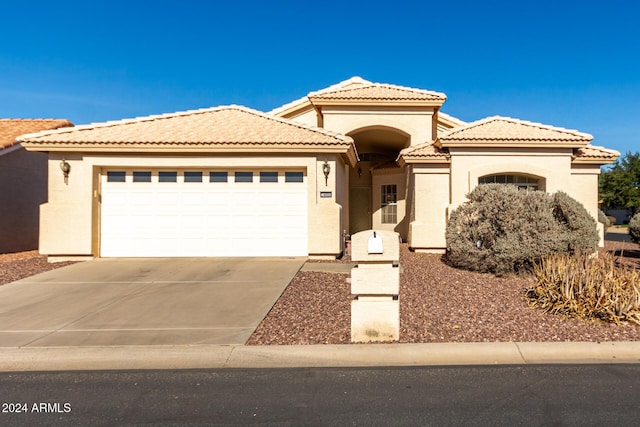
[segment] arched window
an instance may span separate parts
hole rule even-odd
[[[524,175],[512,174],[494,174],[492,175],[487,175],[479,178],[477,183],[482,184],[494,183],[516,185],[519,189],[534,190],[540,190],[540,179],[533,177]]]

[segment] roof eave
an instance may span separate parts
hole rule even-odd
[[[617,155],[615,158],[593,157],[576,157],[572,158],[572,164],[596,165],[605,165],[614,163],[617,159]]]
[[[582,148],[588,145],[589,141],[553,141],[549,140],[545,141],[536,141],[515,139],[511,140],[496,140],[468,141],[460,140],[454,141],[441,138],[437,142],[437,147],[454,148],[503,148],[507,147],[530,148]]]
[[[450,164],[451,160],[450,157],[441,156],[406,156],[402,155],[397,160],[398,164],[402,167],[409,164]]]
[[[362,106],[374,106],[397,107],[440,107],[444,104],[445,100],[387,100],[330,100],[314,98],[310,98],[312,103],[318,106],[355,106],[353,105]]]
[[[331,143],[323,144],[311,143],[303,145],[293,146],[287,144],[267,143],[260,143],[253,145],[228,143],[224,144],[181,144],[177,143],[173,144],[127,143],[92,144],[80,143],[71,144],[65,143],[37,143],[25,141],[21,143],[28,151],[62,152],[172,152],[178,151],[182,152],[206,152],[217,153],[240,152],[308,152],[314,151],[346,153],[354,144],[344,143],[335,144]]]

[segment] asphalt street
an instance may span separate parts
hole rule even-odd
[[[93,425],[217,425],[340,426],[347,425],[380,426],[394,425],[473,426],[523,426],[557,425],[565,426],[636,425],[640,416],[640,365],[569,365],[361,368],[231,369],[163,371],[21,372],[0,374],[2,401],[1,426]]]

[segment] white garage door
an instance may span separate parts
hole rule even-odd
[[[308,252],[308,234],[306,177],[299,171],[199,170],[107,170],[102,175],[101,257],[280,256],[306,256]]]

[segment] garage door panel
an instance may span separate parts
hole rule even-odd
[[[282,175],[279,183],[212,183],[208,182],[196,183],[173,182],[169,183],[133,183],[130,178],[126,183],[109,183],[102,179],[101,256],[303,256],[308,254],[307,227],[307,192],[305,184],[283,182]],[[204,171],[203,176],[208,178],[208,172]]]

